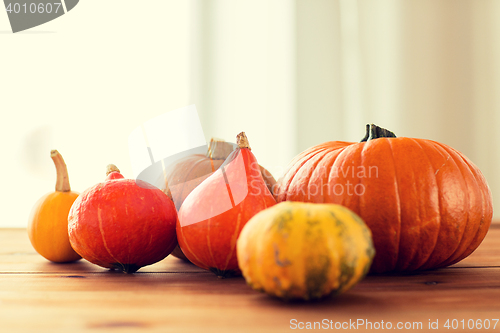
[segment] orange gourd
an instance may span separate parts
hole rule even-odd
[[[220,277],[232,276],[242,274],[239,270],[236,255],[236,242],[240,232],[249,219],[260,211],[272,206],[276,203],[271,193],[263,180],[257,160],[250,148],[246,135],[242,132],[237,137],[238,148],[234,150],[216,172],[206,179],[187,196],[182,205],[177,223],[177,236],[180,248],[189,260],[194,264],[200,267],[211,271]]]
[[[183,158],[172,165],[166,171],[167,187],[165,193],[173,200],[178,211],[186,198],[192,191],[220,167],[235,148],[231,143],[221,140],[212,138],[208,147],[206,154],[193,154]],[[265,183],[271,193],[276,182],[270,172],[263,167],[259,165],[260,172]],[[179,247],[177,246],[172,253],[173,256],[188,261],[188,260]]]
[[[55,192],[49,193],[45,195],[37,201],[31,212],[27,229],[30,241],[36,251],[41,255],[47,259],[54,262],[70,262],[82,259],[73,249],[70,244],[68,236],[68,214],[73,203],[79,194],[76,192],[71,191],[66,164],[57,150],[51,150],[51,157],[55,165],[57,173],[57,178]]]

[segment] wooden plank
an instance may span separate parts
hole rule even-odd
[[[453,267],[473,267],[496,266],[500,266],[500,224],[495,224],[490,227],[490,229],[488,233],[483,241],[476,251],[468,257],[463,260],[455,265]]]
[[[76,274],[88,272],[101,272],[106,271],[105,269],[90,263],[85,260],[81,260],[73,263],[53,263],[40,256],[32,247],[25,229],[0,229],[0,264],[1,262],[0,272],[23,273],[32,273],[36,272],[45,273],[72,272]],[[156,264],[141,268],[141,271],[150,271],[163,272],[167,271],[180,272],[205,272],[202,269],[171,256],[166,259]]]
[[[264,328],[270,331],[284,331],[290,329],[290,320],[295,318],[299,321],[321,321],[325,318],[336,321],[345,321],[362,319],[380,322],[416,321],[424,322],[457,318],[476,319],[497,318],[499,314],[500,268],[449,268],[423,274],[395,276],[369,276],[352,290],[339,297],[312,303],[286,303],[251,290],[241,278],[219,280],[212,274],[142,273],[127,275],[115,272],[89,273],[80,276],[52,274],[3,274],[0,278],[2,282],[0,289],[0,317],[3,327],[14,327],[18,324],[33,331],[45,327],[49,330],[74,328],[74,323],[79,323],[77,328],[81,330],[117,326],[128,326],[177,331],[191,330],[220,331],[224,328],[232,328],[238,331],[255,331]]]
[[[49,262],[35,252],[30,243],[25,229],[0,229],[0,262],[2,265],[0,272],[41,272],[45,273],[56,272],[65,272],[72,271],[76,273],[81,272],[102,272],[103,269],[99,267],[82,260],[78,262],[69,264],[55,264]],[[491,227],[486,237],[479,248],[470,256],[452,267],[479,267],[500,266],[500,224]],[[181,260],[170,256],[156,264],[142,268],[140,271],[155,272],[163,272],[167,271],[178,272],[198,272],[203,271],[198,268],[190,264],[186,264]]]
[[[361,320],[379,324],[390,322],[394,327],[398,323],[422,323],[422,331],[428,331],[429,322],[438,320],[440,331],[450,331],[443,326],[447,319],[468,320],[500,319],[500,227],[492,227],[481,247],[466,260],[449,268],[416,273],[369,276],[344,295],[310,303],[298,302],[288,303],[251,290],[242,278],[219,279],[212,274],[170,256],[157,264],[146,267],[131,275],[106,270],[84,261],[71,264],[53,264],[38,255],[31,247],[25,229],[0,230],[0,321],[4,332],[106,332],[110,331],[129,332],[234,332],[289,332],[295,323],[317,322],[321,324],[350,323]],[[369,327],[359,326],[360,331],[369,331]],[[458,327],[455,331],[472,331]]]

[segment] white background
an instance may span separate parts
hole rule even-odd
[[[63,156],[68,167],[72,189],[79,192],[105,179],[106,164],[115,163],[126,177],[133,178],[128,152],[128,135],[143,122],[160,114],[189,104],[189,7],[189,2],[179,1],[150,0],[143,2],[108,0],[104,1],[86,0],[80,2],[74,9],[58,19],[25,32],[11,34],[6,11],[0,11],[0,40],[1,50],[0,97],[2,158],[1,170],[3,178],[0,194],[0,226],[26,226],[31,207],[42,194],[55,190],[55,171],[50,155],[50,149],[57,149]]]
[[[500,93],[500,1],[396,0],[192,0],[188,1],[150,0],[82,0],[71,12],[53,21],[25,32],[12,35],[6,13],[0,10],[0,93],[2,162],[0,168],[4,179],[0,192],[0,227],[25,227],[31,208],[38,198],[55,187],[55,171],[48,153],[57,148],[67,161],[72,189],[80,192],[104,179],[105,165],[115,163],[126,177],[133,177],[127,147],[128,134],[146,120],[186,105],[196,104],[206,139],[217,137],[230,141],[241,131],[246,132],[256,158],[278,178],[292,157],[310,146],[330,140],[357,141],[363,137],[365,123],[374,123],[393,130],[397,135],[437,140],[460,150],[481,168],[492,189],[495,207],[500,207],[500,149]]]

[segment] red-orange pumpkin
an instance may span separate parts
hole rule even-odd
[[[444,267],[458,262],[472,253],[485,237],[492,220],[492,196],[485,179],[478,168],[461,153],[444,144],[429,140],[400,137],[396,138],[393,133],[373,125],[367,125],[367,136],[359,143],[333,141],[321,144],[302,152],[290,164],[283,178],[278,181],[275,193],[277,201],[297,201],[341,204],[357,213],[366,223],[372,231],[376,254],[371,271],[378,273],[392,271],[411,271]]]
[[[268,189],[262,177],[258,163],[250,148],[246,135],[242,132],[237,137],[238,148],[232,152],[221,167],[191,192],[185,200],[179,212],[176,230],[179,245],[185,255],[191,262],[200,267],[209,270],[221,277],[241,274],[238,265],[236,253],[236,241],[244,225],[257,213],[277,203]]]
[[[102,267],[121,270],[126,273],[133,273],[142,267],[158,262],[170,254],[177,244],[175,231],[177,215],[173,202],[159,189],[148,183],[140,180],[125,179],[115,165],[109,165],[107,171],[107,177],[105,181],[87,189],[76,199],[71,208],[68,218],[68,230],[70,242],[75,251],[85,259]]]
[[[195,154],[185,157],[169,167],[166,171],[167,187],[165,192],[173,201],[178,211],[186,198],[193,190],[218,169],[224,162],[234,149],[231,143],[216,139],[211,139],[208,149],[206,154]],[[265,183],[271,193],[276,182],[269,171],[259,165],[260,172]],[[171,254],[178,258],[188,261],[181,249],[177,246]]]

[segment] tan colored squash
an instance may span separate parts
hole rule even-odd
[[[244,227],[237,242],[237,256],[240,269],[248,284],[253,288],[284,299],[317,299],[332,294],[339,294],[346,291],[362,279],[369,270],[375,252],[373,246],[370,231],[359,217],[348,209],[340,205],[291,202],[283,202],[261,212],[254,216]]]

